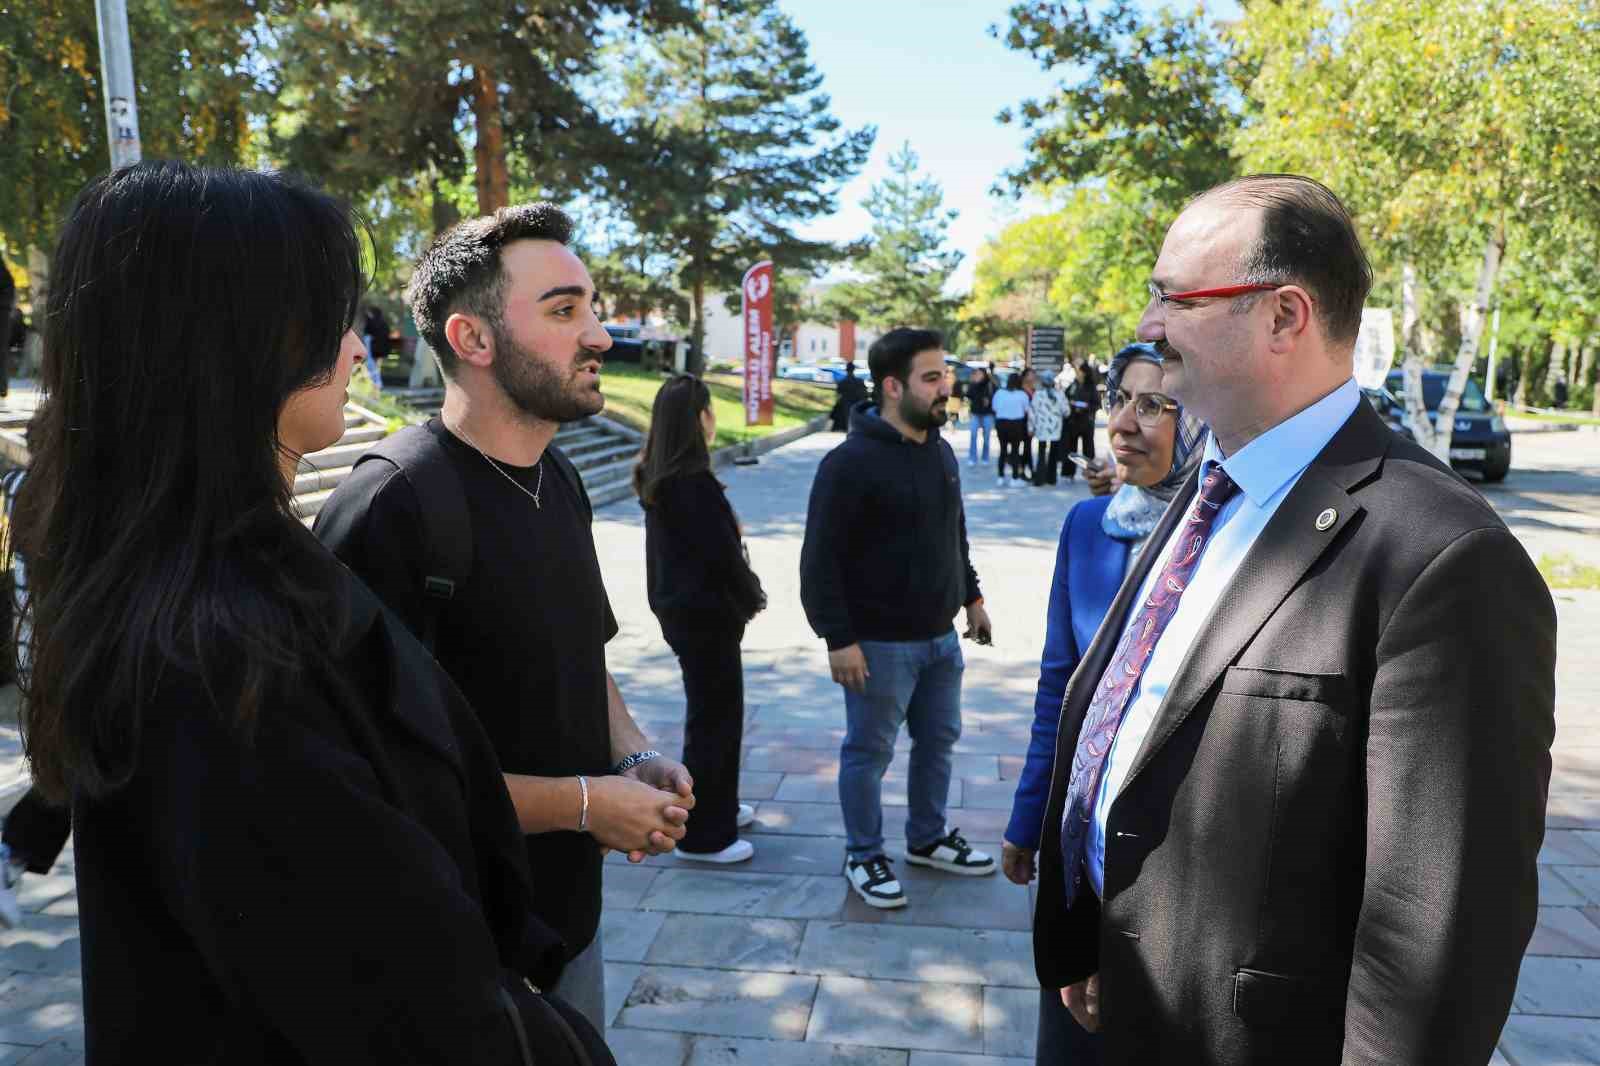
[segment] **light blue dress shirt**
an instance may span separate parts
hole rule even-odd
[[[1086,841],[1087,869],[1096,894],[1103,896],[1104,836],[1112,802],[1120,791],[1183,660],[1263,529],[1306,469],[1356,410],[1362,396],[1353,378],[1322,399],[1258,437],[1230,457],[1223,458],[1214,437],[1209,438],[1200,471],[1203,478],[1213,463],[1219,463],[1241,490],[1221,509],[1201,558],[1176,611],[1156,645],[1121,722],[1101,780]],[[1147,575],[1136,604],[1145,602],[1173,547],[1170,537]],[[1125,624],[1131,624],[1139,612],[1132,610]]]

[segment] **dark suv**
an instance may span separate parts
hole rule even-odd
[[[1486,482],[1498,482],[1505,478],[1511,466],[1511,435],[1504,422],[1493,410],[1476,381],[1470,378],[1466,381],[1455,417],[1449,455],[1452,467],[1477,471]],[[1423,398],[1430,420],[1434,420],[1450,376],[1450,371],[1424,370],[1422,376]],[[1404,371],[1392,370],[1385,382],[1390,392],[1399,398],[1404,396]]]

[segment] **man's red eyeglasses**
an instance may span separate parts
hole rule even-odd
[[[1254,292],[1271,291],[1282,287],[1281,283],[1252,283],[1213,288],[1171,293],[1164,293],[1152,282],[1147,282],[1151,298],[1165,306],[1174,302],[1205,298],[1230,298]]]

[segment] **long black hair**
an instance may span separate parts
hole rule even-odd
[[[647,508],[655,504],[659,485],[673,477],[710,470],[710,459],[700,416],[711,404],[709,388],[697,377],[682,373],[666,381],[658,391],[653,402],[650,428],[633,473],[633,485],[643,507]]]
[[[42,404],[34,419],[32,461],[13,516],[13,545],[27,560],[31,659],[23,675],[25,743],[37,785],[59,800],[78,788],[98,796],[126,781],[136,769],[140,732],[164,670],[173,667],[198,675],[219,713],[246,732],[276,693],[324,673],[345,618],[331,559],[298,523],[281,469],[277,419],[286,400],[302,388],[328,382],[363,292],[361,244],[349,212],[337,201],[284,175],[146,161],[92,181],[73,203],[54,255],[43,331]]]

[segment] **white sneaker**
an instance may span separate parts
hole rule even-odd
[[[1002,487],[1007,484],[1007,480],[1006,476],[1002,474],[997,477],[997,484]]]
[[[746,840],[738,840],[718,852],[702,853],[687,852],[680,847],[672,852],[681,860],[719,864],[731,864],[749,860],[754,855],[754,846]]]
[[[845,860],[844,875],[853,891],[868,905],[880,909],[892,909],[904,907],[907,901],[900,883],[894,875],[888,859],[883,856],[877,856],[858,862]]]
[[[747,804],[739,803],[736,818],[736,828],[746,828],[753,824],[755,820],[755,811],[753,807]]]
[[[921,865],[951,873],[973,876],[989,875],[995,873],[996,865],[991,855],[972,848],[961,836],[958,828],[950,831],[947,835],[920,849],[907,849],[906,860],[909,864]]]
[[[16,928],[22,920],[22,910],[16,892],[25,869],[22,865],[11,861],[9,848],[0,843],[0,928]]]

